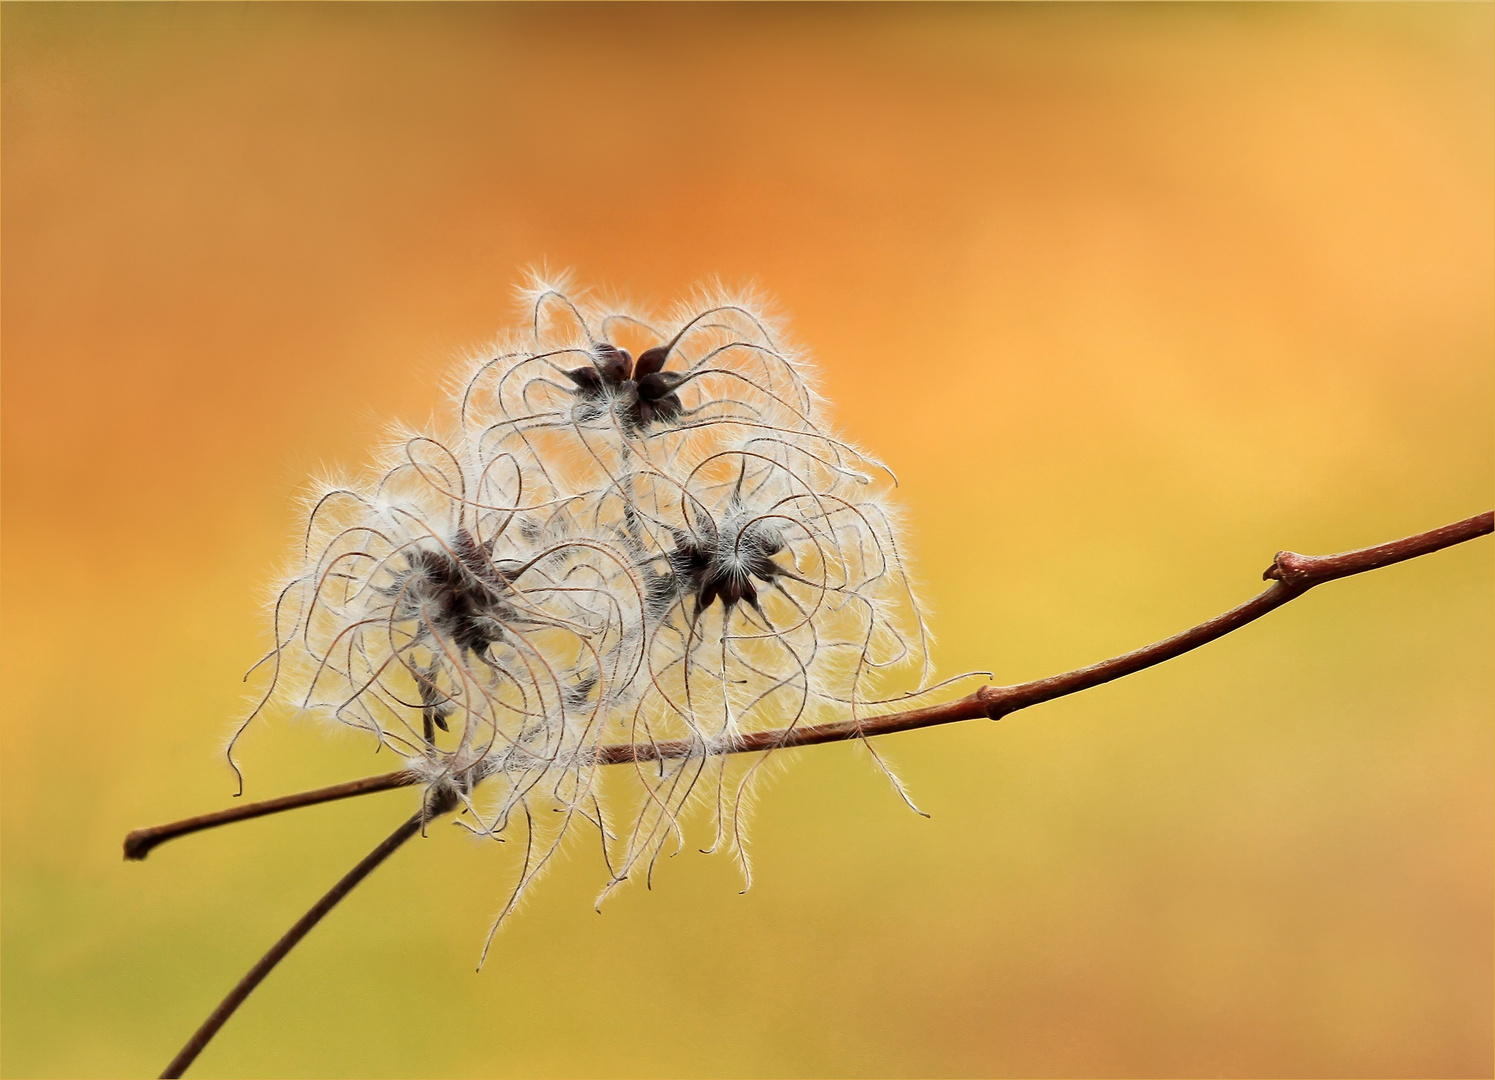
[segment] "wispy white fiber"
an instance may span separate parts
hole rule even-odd
[[[523,324],[455,379],[446,427],[398,431],[364,478],[323,483],[309,500],[300,565],[273,603],[274,647],[258,666],[269,686],[246,725],[274,702],[365,731],[433,784],[453,787],[465,803],[458,822],[479,836],[502,840],[515,862],[514,886],[494,925],[502,922],[572,832],[590,833],[609,869],[604,895],[624,880],[650,876],[660,855],[684,847],[687,809],[699,805],[709,820],[705,847],[735,852],[746,878],[745,813],[768,754],[727,755],[746,734],[864,716],[882,688],[930,685],[927,635],[898,541],[890,472],[827,428],[808,368],[756,297],[704,290],[657,321],[633,306],[589,300],[566,274],[539,274],[525,283]],[[602,767],[599,746],[683,741],[689,753],[666,760]]]

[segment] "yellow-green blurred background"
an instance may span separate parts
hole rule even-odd
[[[316,896],[411,810],[408,790],[241,825],[120,861],[127,829],[228,805],[233,785],[219,754],[267,632],[258,604],[288,552],[304,477],[325,465],[358,466],[391,419],[420,423],[441,408],[448,362],[515,321],[512,289],[525,266],[575,267],[582,280],[662,304],[712,275],[765,288],[818,359],[842,430],[896,467],[946,672],[990,667],[1003,682],[1045,675],[1164,636],[1252,595],[1275,550],[1336,551],[1423,530],[1485,509],[1492,493],[1492,10],[1489,5],[1056,7],[7,6],[3,9],[3,1073],[12,1076],[153,1076],[240,973]],[[1492,559],[1488,540],[1319,591],[1204,651],[1115,685],[1012,717],[882,740],[930,820],[909,814],[855,745],[800,750],[760,801],[747,895],[729,859],[686,853],[594,914],[603,868],[589,844],[575,848],[472,971],[507,870],[506,853],[439,828],[376,874],[275,973],[199,1061],[198,1076],[1490,1075],[1492,1068]],[[243,745],[251,799],[392,768],[366,744],[277,718]]]

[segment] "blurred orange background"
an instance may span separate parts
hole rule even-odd
[[[249,823],[169,844],[141,865],[119,860],[126,830],[227,805],[234,787],[220,752],[268,630],[258,603],[289,551],[305,477],[325,465],[358,467],[391,419],[419,423],[441,410],[448,363],[512,323],[522,268],[546,262],[660,307],[710,276],[762,286],[817,358],[842,431],[896,468],[946,673],[990,668],[1003,683],[1054,673],[1167,635],[1251,596],[1276,549],[1323,553],[1391,539],[1476,513],[1490,504],[1495,265],[1492,8],[1486,5],[1017,7],[6,5],[3,12],[3,1060],[5,1076],[153,1076],[261,950],[414,806],[408,790]],[[504,855],[439,827],[373,876],[277,970],[198,1062],[200,1076],[1491,1075],[1495,817],[1490,541],[1324,588],[1199,654],[1013,718],[888,737],[881,744],[932,819],[909,814],[855,745],[787,752],[754,822],[755,886],[743,896],[731,860],[686,853],[594,914],[601,860],[578,844],[472,972],[508,868]],[[251,799],[393,768],[367,746],[278,717],[243,744]]]

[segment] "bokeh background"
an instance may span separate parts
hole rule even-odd
[[[1002,682],[1042,676],[1154,640],[1249,597],[1276,549],[1328,552],[1417,532],[1486,509],[1492,486],[1492,8],[1487,5],[1037,7],[8,5],[3,9],[3,1072],[9,1076],[153,1076],[246,966],[322,891],[411,810],[413,792],[385,794],[202,835],[125,865],[118,846],[127,829],[227,805],[234,786],[219,754],[267,632],[258,603],[289,550],[305,476],[328,464],[356,468],[393,418],[418,424],[441,410],[448,364],[515,320],[513,289],[526,265],[574,267],[581,280],[663,305],[709,277],[762,286],[817,357],[842,430],[896,467],[946,672],[990,668]],[[473,970],[508,869],[506,853],[439,828],[380,870],[275,973],[199,1061],[198,1076],[440,1076],[1491,1075],[1494,772],[1491,543],[1484,541],[1323,589],[1197,655],[997,724],[973,723],[882,740],[930,820],[909,814],[855,745],[799,750],[760,801],[749,893],[728,859],[688,853],[593,913],[604,870],[591,847],[576,848]],[[390,769],[366,744],[278,718],[244,743],[250,798]]]

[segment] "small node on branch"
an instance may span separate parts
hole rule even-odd
[[[1263,580],[1277,580],[1299,591],[1305,591],[1320,582],[1316,572],[1318,563],[1322,561],[1319,557],[1306,556],[1290,551],[1278,551],[1273,564],[1263,574]]]
[[[979,687],[971,697],[982,709],[987,717],[993,721],[999,721],[1020,707],[1013,700],[1012,687],[987,686]]]

